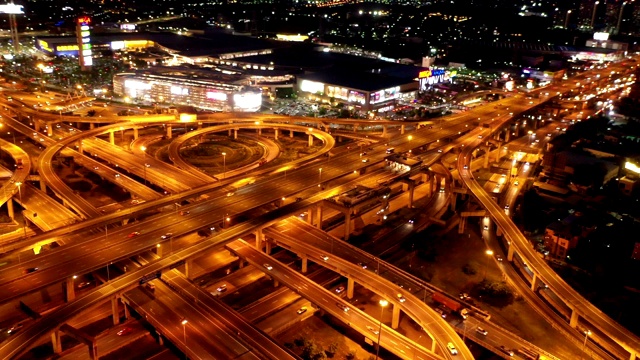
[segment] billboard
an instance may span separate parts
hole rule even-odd
[[[11,3],[9,4],[4,4],[0,5],[0,13],[8,14],[13,15],[24,14],[23,5],[19,5]]]
[[[77,23],[76,30],[78,43],[79,53],[78,55],[80,64],[82,70],[86,70],[93,65],[92,48],[90,37],[90,28],[91,18],[87,16],[82,16],[77,19]]]
[[[432,85],[450,80],[453,77],[457,75],[457,70],[432,69],[428,69],[420,72],[418,76],[421,90],[425,89],[427,86]]]

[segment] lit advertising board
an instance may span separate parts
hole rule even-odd
[[[38,45],[41,49],[46,51],[50,53],[53,53],[53,50],[48,43],[49,42],[43,41],[45,40],[38,39],[37,42]]]
[[[11,3],[9,4],[4,4],[0,5],[0,13],[9,14],[13,15],[24,14],[23,5],[19,5]]]
[[[640,167],[637,165],[631,162],[628,162],[628,160],[625,164],[625,169],[633,172],[637,174],[640,174]]]
[[[79,53],[78,55],[81,68],[84,70],[93,65],[92,56],[92,47],[90,37],[90,28],[91,18],[86,16],[82,16],[77,19],[77,23],[76,30],[78,42]]]
[[[400,92],[400,86],[394,87],[378,91],[371,94],[370,101],[371,104],[374,104],[391,100],[398,99]]]
[[[300,83],[300,90],[305,92],[316,93],[324,93],[324,84],[320,82],[318,82],[307,80],[302,80]]]
[[[128,24],[120,24],[120,29],[123,30],[132,31],[136,29],[136,24],[132,24],[126,23]]]
[[[366,100],[366,95],[363,93],[356,91],[350,90],[349,93],[348,101],[351,102],[355,102],[363,104],[365,104]]]
[[[228,97],[226,93],[219,92],[215,91],[207,91],[206,94],[206,98],[211,100],[220,101],[226,101]]]
[[[262,102],[262,94],[258,92],[245,92],[243,93],[237,93],[233,95],[234,106],[237,110],[246,111],[257,111],[260,109]]]
[[[609,33],[603,32],[595,32],[593,36],[593,38],[594,40],[607,41],[609,37]]]
[[[418,76],[421,90],[430,85],[432,85],[450,80],[453,76],[457,75],[457,71],[453,70],[435,69],[429,69],[420,72]]]

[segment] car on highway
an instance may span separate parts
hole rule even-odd
[[[367,328],[370,331],[376,335],[380,334],[379,333],[379,331],[373,327],[368,325]]]
[[[345,289],[344,286],[340,286],[336,288],[335,291],[338,294],[342,293]]]
[[[151,283],[146,283],[146,288],[151,291],[155,291],[155,284]]]
[[[180,211],[180,215],[185,216],[190,214],[190,211]]]
[[[298,315],[300,315],[306,312],[307,311],[307,307],[305,306],[302,307],[296,311]]]
[[[435,308],[435,311],[440,314],[442,318],[446,318],[447,316],[447,315],[444,310],[443,310],[440,308]]]
[[[236,193],[232,192],[228,192],[227,195],[227,197],[230,197],[234,195]]]
[[[97,171],[98,169],[99,171],[99,167],[98,166],[94,166],[93,169]]]
[[[453,343],[449,342],[447,345],[447,348],[452,355],[457,355],[458,353],[458,352]]]
[[[173,235],[173,233],[169,232],[161,236],[161,239],[165,240],[166,239],[170,239]]]
[[[408,223],[410,224],[414,224],[415,220],[412,218],[410,219],[409,219]]]
[[[504,209],[508,210],[510,208],[508,204],[504,206]]]
[[[513,350],[507,348],[503,345],[502,345],[499,347],[500,351],[501,351],[509,356],[514,356],[514,354]]]
[[[345,312],[348,312],[349,311],[349,307],[345,305],[344,305],[341,303],[336,303],[336,306]]]
[[[136,231],[131,233],[128,235],[128,238],[132,238],[140,235],[140,232]]]
[[[459,297],[461,300],[466,300],[472,298],[466,293],[461,293],[460,292]]]
[[[496,254],[496,260],[500,262],[504,261],[503,260],[502,256],[498,254],[497,256]]]
[[[519,181],[516,180],[514,183],[514,186],[518,186],[519,185]]]
[[[363,161],[361,162],[366,163],[370,161],[368,160],[370,159],[366,158],[361,160]]]
[[[402,303],[403,303],[407,300],[406,299],[402,294],[397,294],[398,300],[399,301]]]
[[[329,257],[325,255],[321,255],[320,257],[325,261],[328,261],[329,259]]]
[[[464,165],[463,168],[464,169],[468,169],[468,165]]]
[[[130,201],[131,205],[136,205],[141,203],[141,201],[137,199],[132,200],[131,203]]]
[[[270,264],[266,263],[262,265],[268,270],[271,271],[273,268]]]
[[[25,274],[29,274],[37,271],[40,269],[37,267],[30,267],[32,268],[27,268],[23,271],[24,273]]]
[[[227,286],[226,284],[221,284],[217,289],[216,288],[217,292],[221,293],[226,291],[227,290]]]
[[[360,152],[360,157],[366,156],[368,154],[366,152],[362,152],[361,154]]]
[[[14,334],[20,330],[23,326],[23,324],[22,323],[18,323],[7,330],[7,333],[10,334]]]
[[[484,225],[483,228],[484,230],[488,230],[489,229],[488,225]]]
[[[132,328],[128,327],[126,327],[117,332],[117,333],[118,336],[122,336],[130,334],[133,331]]]
[[[361,267],[363,269],[367,269],[367,265],[360,262],[357,264],[357,265]]]
[[[437,151],[438,153],[442,153],[444,151],[442,149],[438,149]]]
[[[476,333],[477,331],[478,333],[486,336],[488,333],[489,332],[481,327],[477,327],[476,329]]]
[[[116,178],[119,178],[120,176],[119,172],[118,174],[117,172],[115,175]]]
[[[82,282],[77,285],[78,290],[79,289],[82,289],[88,287],[92,284],[92,282],[86,281],[87,282]]]

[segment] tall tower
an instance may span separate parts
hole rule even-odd
[[[8,14],[10,22],[10,33],[15,53],[19,53],[19,40],[17,24],[16,15],[24,14],[23,7],[22,5],[17,5],[12,3],[0,5],[0,13]]]
[[[78,55],[80,66],[82,71],[87,71],[93,65],[92,60],[92,49],[90,37],[90,27],[91,19],[87,16],[82,16],[77,19],[76,31],[77,35],[78,47]]]

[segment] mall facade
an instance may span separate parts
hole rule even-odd
[[[116,74],[113,79],[113,88],[114,94],[132,100],[188,106],[192,106],[203,109],[229,112],[255,112],[260,110],[262,103],[262,94],[260,88],[246,85],[221,82],[214,79],[196,78],[190,76],[175,74],[157,74],[146,72],[138,73],[124,73]]]

